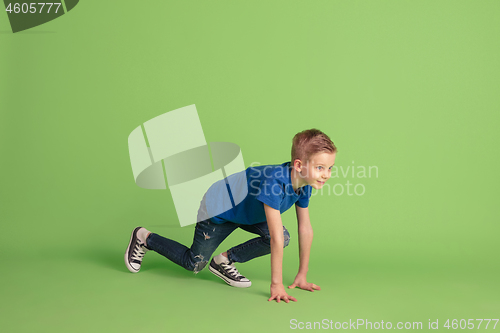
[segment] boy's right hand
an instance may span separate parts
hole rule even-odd
[[[267,300],[270,301],[275,299],[279,304],[280,300],[284,300],[287,304],[291,300],[297,302],[296,298],[293,297],[288,295],[285,290],[284,286],[281,282],[280,284],[271,284],[270,290],[271,294],[271,297]]]

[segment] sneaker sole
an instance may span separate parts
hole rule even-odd
[[[136,234],[137,230],[141,228],[142,227],[136,227],[133,231],[131,235],[130,240],[125,253],[124,257],[125,263],[127,267],[130,272],[135,273],[139,272],[140,268],[139,270],[137,270],[130,265],[129,260],[129,253],[131,249],[132,244],[136,243],[135,242],[134,235]]]
[[[211,266],[209,266],[209,270],[215,275],[222,279],[223,280],[229,285],[234,286],[232,287],[246,288],[251,286],[251,281],[245,282],[240,282],[234,281],[228,278],[215,269]]]

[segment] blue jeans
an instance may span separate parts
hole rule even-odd
[[[175,241],[153,233],[149,235],[146,241],[147,248],[153,250],[186,269],[197,273],[205,267],[213,253],[224,239],[235,230],[239,228],[258,235],[259,237],[251,239],[246,242],[231,248],[227,251],[228,259],[232,262],[245,262],[257,257],[265,255],[270,253],[270,236],[267,222],[264,222],[252,225],[245,225],[228,222],[221,224],[215,224],[211,220],[207,219],[196,224],[193,242],[190,248],[187,247]],[[290,236],[285,227],[283,227],[284,237],[284,247],[288,246]]]

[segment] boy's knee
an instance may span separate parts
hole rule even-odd
[[[194,256],[194,260],[193,265],[189,268],[193,268],[189,270],[191,270],[196,274],[205,268],[208,262],[204,258],[201,254]]]
[[[197,262],[194,267],[193,272],[196,274],[205,268],[208,262],[206,261],[199,261],[201,262]]]
[[[284,226],[284,247],[288,246],[290,241],[290,235],[287,229]]]
[[[288,245],[290,241],[290,235],[287,229],[283,226],[284,243],[283,247],[289,246]],[[270,244],[271,238],[269,234],[268,234],[263,237],[263,238],[266,244],[270,246]]]

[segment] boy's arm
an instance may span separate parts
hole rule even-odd
[[[275,299],[278,302],[283,299],[288,304],[290,300],[297,301],[294,297],[288,295],[283,285],[282,278],[282,265],[284,241],[283,228],[280,211],[272,208],[264,203],[264,208],[268,225],[269,232],[271,238],[270,242],[271,246],[271,271],[272,279],[270,288],[271,296],[268,301]]]
[[[309,213],[308,208],[302,208],[296,205],[296,210],[298,225],[299,249],[299,270],[293,284],[288,287],[290,288],[294,288],[297,286],[302,289],[312,291],[321,289],[320,287],[312,283],[308,283],[306,277],[308,271],[308,267],[311,247],[313,238],[313,230],[310,221]]]

